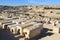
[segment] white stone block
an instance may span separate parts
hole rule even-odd
[[[59,31],[59,27],[55,27],[54,25],[53,29],[53,33],[59,33],[60,29]]]

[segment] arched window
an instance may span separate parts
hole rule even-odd
[[[50,13],[53,13],[53,11],[50,11]]]
[[[18,34],[20,34],[20,29],[18,29]]]
[[[13,28],[12,31],[13,33]]]

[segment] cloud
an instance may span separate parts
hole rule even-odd
[[[34,4],[38,4],[39,2],[38,1],[40,0],[28,0],[29,3]]]
[[[28,0],[29,3],[33,5],[59,5],[60,3],[60,1],[58,0]]]
[[[45,4],[50,2],[52,0],[48,1],[50,0],[28,0],[29,3],[38,5],[41,4]]]

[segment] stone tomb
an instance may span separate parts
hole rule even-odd
[[[30,23],[22,24],[23,25],[17,26],[17,31],[19,31],[20,32],[20,35],[23,35],[23,29],[29,27],[37,22],[30,22]],[[20,30],[20,31],[19,31]]]
[[[60,24],[57,24],[57,25],[53,27],[53,33],[60,33]]]
[[[7,30],[8,28],[11,33],[12,31],[12,34],[17,34],[17,26],[20,26],[20,24],[14,24],[12,25],[8,25],[7,28]]]
[[[25,38],[29,39],[34,37],[40,34],[43,29],[43,24],[39,23],[38,23],[34,24],[34,25],[23,29],[24,35],[25,33]]]
[[[7,29],[7,26],[10,25],[16,24],[17,23],[12,23],[8,22],[10,23],[3,23],[2,29]]]

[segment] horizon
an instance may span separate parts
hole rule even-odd
[[[28,5],[26,6],[33,5],[60,5],[60,0],[0,0],[0,5],[4,5],[11,6],[21,6]]]

